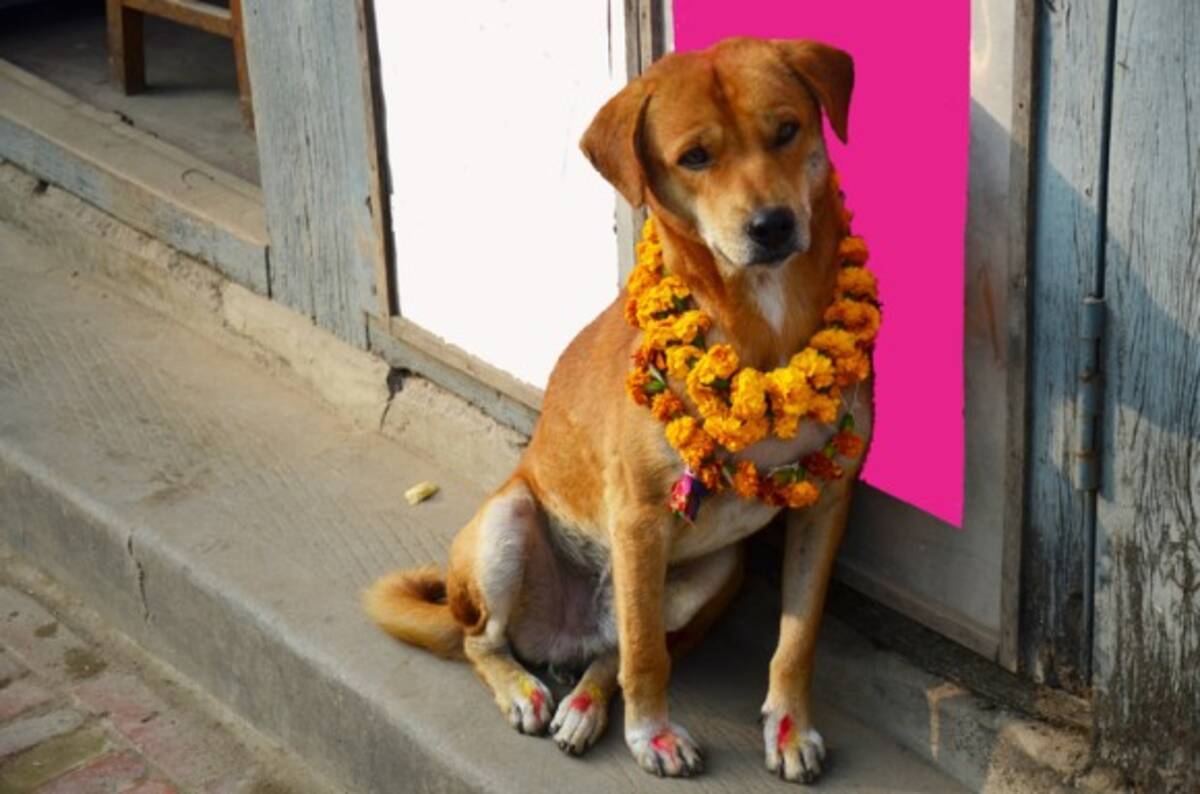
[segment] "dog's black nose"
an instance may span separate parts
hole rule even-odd
[[[770,250],[781,248],[791,242],[795,231],[796,223],[795,215],[791,209],[784,207],[768,207],[757,211],[752,215],[746,226],[746,233],[752,241],[763,248]]]

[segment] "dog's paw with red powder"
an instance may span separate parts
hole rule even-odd
[[[553,696],[547,687],[531,675],[525,674],[515,684],[512,691],[508,693],[506,713],[509,724],[521,733],[532,735],[541,735],[549,724],[554,705]]]
[[[593,685],[581,683],[559,706],[550,727],[554,739],[559,748],[570,755],[580,755],[592,746],[605,729],[607,722],[608,699],[604,692]]]
[[[810,726],[798,722],[791,713],[784,709],[764,707],[763,716],[763,728],[767,769],[788,781],[808,784],[816,781],[822,773],[821,765],[825,758],[824,741],[819,732]]]
[[[668,722],[654,722],[635,727],[626,731],[626,742],[640,766],[649,773],[670,777],[686,777],[703,771],[703,762],[699,749],[686,730],[676,724]]]

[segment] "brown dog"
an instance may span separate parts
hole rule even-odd
[[[624,293],[571,342],[550,377],[539,422],[519,467],[455,538],[445,581],[434,569],[391,574],[366,593],[366,608],[383,629],[408,642],[448,656],[466,654],[512,725],[526,734],[551,730],[560,748],[576,754],[590,747],[605,727],[608,703],[620,682],[626,703],[625,740],[640,765],[650,772],[678,776],[698,771],[702,758],[689,734],[668,719],[669,632],[692,641],[709,625],[735,592],[741,574],[740,540],[763,527],[780,509],[726,492],[707,498],[694,525],[681,521],[665,506],[682,465],[658,421],[626,396],[625,380],[641,334],[623,319]],[[602,175],[636,208],[647,204],[658,220],[666,267],[686,282],[699,305],[714,319],[707,341],[731,343],[743,364],[766,370],[785,364],[819,328],[834,291],[841,228],[823,136],[821,109],[844,141],[854,69],[849,55],[816,42],[730,39],[700,53],[667,55],[603,106],[582,140],[582,148]],[[789,780],[809,782],[819,776],[824,744],[810,720],[809,693],[815,642],[831,568],[842,535],[857,465],[828,485],[815,506],[788,513],[784,558],[783,615],[763,710],[767,766]],[[765,439],[739,454],[766,470],[825,447],[835,428],[809,421],[792,440]],[[587,666],[575,690],[554,710],[550,692],[517,661]],[[841,405],[868,439],[873,415],[869,380]]]

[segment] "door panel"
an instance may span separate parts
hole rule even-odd
[[[592,170],[577,142],[597,108],[624,82],[623,63],[610,60],[608,4],[605,0],[582,2],[481,0],[473,3],[376,3],[391,176],[397,288],[401,315],[490,363],[540,388],[566,342],[616,295],[617,268],[612,189]]]

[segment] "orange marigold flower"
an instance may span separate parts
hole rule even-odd
[[[624,308],[624,316],[626,321],[633,327],[638,327],[637,308],[637,299],[634,297],[629,297],[626,302]]]
[[[816,486],[808,480],[802,480],[790,484],[786,487],[785,496],[787,506],[794,509],[798,509],[810,506],[818,500],[820,493]]]
[[[835,450],[842,456],[853,459],[859,458],[864,449],[864,442],[859,436],[848,430],[843,430],[834,435],[831,442]]]
[[[838,254],[844,261],[860,265],[866,262],[868,258],[868,251],[866,243],[861,237],[850,235],[843,238],[839,245]]]
[[[715,492],[719,489],[721,482],[721,470],[720,465],[714,462],[703,464],[698,470],[697,475],[705,487],[711,492]]]
[[[827,328],[816,333],[810,340],[810,346],[836,360],[839,357],[852,355],[857,351],[856,340],[853,334],[843,329],[833,328]]]
[[[683,344],[666,348],[666,365],[670,376],[685,381],[693,365],[705,352],[699,348],[689,344]]]
[[[820,422],[827,424],[833,423],[836,419],[841,396],[835,389],[829,393],[822,393],[814,394],[810,402],[809,416]]]
[[[738,462],[736,469],[732,477],[733,488],[737,494],[744,498],[754,498],[759,493],[759,479],[757,471],[752,461],[743,460]]]
[[[870,374],[870,358],[860,351],[853,355],[839,358],[836,363],[836,381],[841,387],[864,381]]]
[[[752,368],[746,368],[736,374],[732,379],[730,399],[733,414],[741,419],[754,419],[762,417],[766,412],[767,408],[766,399],[766,378],[763,373]]]
[[[631,370],[628,374],[626,380],[626,390],[636,404],[644,406],[650,404],[650,396],[646,393],[645,388],[652,380],[650,373],[645,369],[638,367]]]
[[[873,340],[878,330],[880,322],[880,314],[878,308],[870,303],[847,298],[836,301],[827,308],[824,314],[824,321],[832,323],[836,323],[851,331],[858,339],[866,341]]]
[[[834,480],[843,477],[843,470],[837,462],[822,451],[809,454],[800,461],[802,466],[811,476],[824,480]]]
[[[836,288],[839,292],[847,296],[871,300],[877,299],[878,286],[875,276],[865,268],[857,266],[843,267],[838,274]]]
[[[651,411],[653,416],[660,421],[667,422],[685,411],[685,406],[676,395],[669,391],[664,391],[655,396],[651,403]]]
[[[849,234],[854,214],[843,206],[840,210],[839,215],[840,225],[843,232]]]

